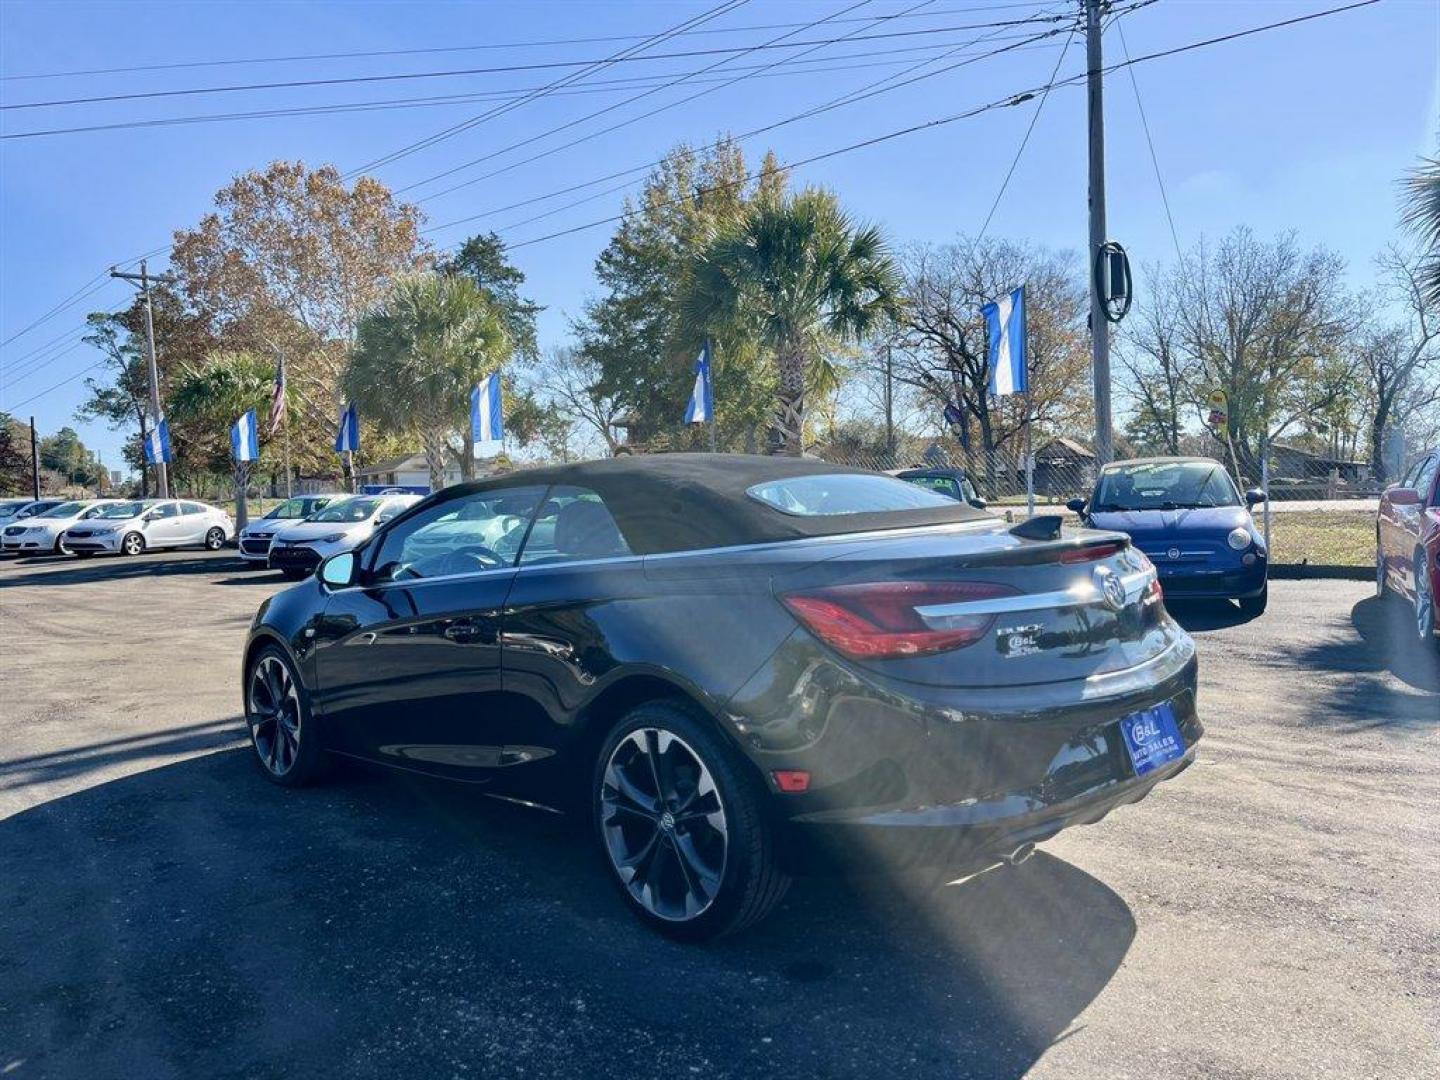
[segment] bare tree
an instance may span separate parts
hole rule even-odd
[[[911,248],[902,257],[907,302],[894,359],[895,378],[934,400],[937,415],[947,402],[960,411],[962,421],[954,426],[971,474],[986,476],[993,490],[996,479],[996,449],[1016,445],[1027,420],[1060,433],[1089,431],[1088,356],[1085,316],[1087,296],[1083,278],[1065,255],[993,238],[974,243],[963,239],[947,245],[923,245]],[[989,395],[988,338],[980,308],[1021,284],[1026,286],[1030,398],[1014,395],[997,401]]]
[[[1355,300],[1344,288],[1342,259],[1322,248],[1301,252],[1292,234],[1261,242],[1247,228],[1238,228],[1212,249],[1203,243],[1169,274],[1183,347],[1197,368],[1205,389],[1217,387],[1226,393],[1232,441],[1242,469],[1254,477],[1266,442],[1302,427],[1308,418],[1324,413],[1352,388],[1355,362],[1348,349],[1358,321]]]
[[[549,351],[533,373],[533,388],[537,396],[556,412],[571,422],[573,428],[581,429],[580,439],[588,435],[591,444],[597,436],[609,454],[613,454],[619,444],[615,434],[615,420],[623,410],[615,396],[603,391],[601,364],[582,350],[562,346]]]
[[[1134,315],[1122,327],[1115,356],[1126,379],[1117,381],[1117,392],[1134,407],[1134,415],[1126,431],[1132,442],[1173,455],[1181,454],[1181,441],[1203,395],[1197,386],[1201,373],[1201,363],[1186,350],[1179,317],[1178,276],[1153,270]]]
[[[1385,281],[1382,295],[1393,302],[1402,314],[1402,321],[1368,327],[1358,353],[1372,397],[1367,450],[1374,475],[1382,483],[1388,480],[1384,448],[1391,429],[1404,429],[1414,419],[1436,410],[1440,403],[1440,323],[1431,305],[1425,257],[1392,244],[1376,259]]]

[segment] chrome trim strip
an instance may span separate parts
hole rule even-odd
[[[944,629],[943,619],[959,616],[988,615],[1051,609],[1063,609],[1103,603],[1102,595],[1091,580],[1087,578],[1069,589],[981,600],[922,606],[914,609],[921,619],[933,625],[932,620],[941,623],[936,629]],[[1125,587],[1126,607],[1138,601],[1155,576],[1154,569],[1147,569],[1120,577]]]

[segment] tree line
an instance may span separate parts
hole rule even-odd
[[[922,441],[938,442],[981,476],[1018,452],[1026,430],[1087,440],[1093,431],[1086,270],[1077,254],[1004,238],[961,237],[894,248],[879,227],[852,219],[832,190],[796,186],[770,153],[752,170],[738,144],[725,138],[708,147],[676,146],[630,200],[594,268],[597,289],[570,324],[569,342],[542,352],[524,277],[495,233],[479,233],[447,253],[422,241],[420,213],[369,176],[347,186],[336,169],[283,161],[234,179],[200,223],[176,233],[168,283],[153,293],[161,386],[180,484],[193,488],[230,474],[229,425],[250,407],[262,420],[261,474],[276,479],[284,459],[266,421],[278,364],[285,364],[290,464],[297,474],[341,479],[331,443],[342,404],[359,404],[367,460],[421,450],[437,486],[449,468],[473,474],[467,392],[481,377],[501,370],[506,386],[506,424],[515,453],[534,458],[705,447],[709,440],[682,420],[698,351],[712,342],[716,441],[722,450],[866,455],[898,462]],[[1385,480],[1388,434],[1401,430],[1417,443],[1440,438],[1434,169],[1406,180],[1406,230],[1378,256],[1378,285],[1365,293],[1350,289],[1340,257],[1288,235],[1264,238],[1243,227],[1144,271],[1135,308],[1115,341],[1125,451],[1178,453],[1203,437],[1204,401],[1215,388],[1227,393],[1234,453],[1245,471],[1280,437],[1335,456],[1361,457]],[[127,431],[126,461],[139,471],[149,418],[141,307],[91,316],[88,340],[106,359],[78,415]],[[991,399],[983,305],[1019,283],[1026,284],[1032,394]]]

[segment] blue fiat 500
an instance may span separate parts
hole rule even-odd
[[[1268,552],[1249,510],[1265,498],[1259,489],[1251,489],[1242,497],[1222,464],[1209,458],[1154,458],[1119,462],[1103,467],[1090,500],[1074,499],[1068,505],[1088,526],[1125,532],[1156,566],[1165,595],[1176,598],[1236,598],[1245,614],[1258,615],[1266,609]]]

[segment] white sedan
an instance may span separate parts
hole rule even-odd
[[[103,553],[138,555],[148,550],[192,546],[217,550],[235,536],[234,522],[226,511],[210,505],[186,500],[149,500],[131,500],[105,507],[91,519],[73,526],[64,533],[63,542],[66,549],[81,556]]]
[[[338,498],[305,520],[279,529],[272,539],[268,554],[268,565],[279,570],[288,578],[299,579],[312,573],[318,564],[331,555],[354,548],[369,538],[377,526],[397,516],[407,508],[420,501],[420,496],[411,494],[360,496]]]
[[[0,547],[7,553],[68,554],[63,538],[69,528],[97,516],[108,506],[116,504],[118,500],[75,500],[62,502],[4,527],[0,532]]]

